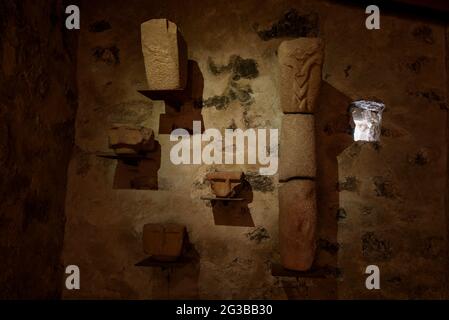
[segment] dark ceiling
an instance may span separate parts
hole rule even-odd
[[[342,2],[354,6],[365,7],[369,5],[377,5],[382,13],[398,15],[403,15],[445,22],[449,22],[449,0],[335,0],[333,1]]]
[[[399,2],[414,6],[428,8],[433,10],[442,11],[449,13],[449,0],[396,0],[394,1]]]

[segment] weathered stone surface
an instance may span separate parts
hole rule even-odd
[[[243,172],[215,172],[207,174],[206,178],[211,182],[211,187],[214,194],[218,197],[231,197],[235,196],[238,192],[242,184],[243,178],[244,177]]]
[[[165,261],[174,261],[181,255],[183,247],[183,243],[185,235],[185,226],[177,224],[154,224],[150,223],[143,226],[143,248],[146,253],[156,260]]]
[[[187,52],[186,45],[176,25],[172,22],[165,19],[152,19],[141,24],[141,37],[146,73],[148,84],[150,90],[175,90],[184,89],[186,85],[187,73]]]
[[[286,180],[295,177],[315,177],[316,173],[315,137],[314,120],[314,115],[294,114],[283,115],[279,151],[279,180]]]
[[[284,268],[288,269],[301,271],[308,270],[311,266],[313,262],[316,246],[315,241],[316,219],[317,214],[316,199],[315,182],[310,180],[293,180],[283,184],[279,189],[279,240],[281,263]]]
[[[318,38],[300,38],[282,42],[278,50],[280,69],[280,99],[282,111],[286,113],[291,112],[312,113],[315,111],[316,103],[318,97],[321,80],[321,75],[323,60],[323,51],[324,47],[322,41]]]
[[[117,124],[110,128],[109,133],[109,147],[114,149],[115,153],[120,154],[133,154],[149,152],[154,150],[155,146],[154,134],[152,129],[147,128],[138,126],[124,125]]]
[[[342,245],[336,255],[316,250],[316,265],[341,270],[345,280],[308,278],[298,283],[295,278],[275,278],[265,269],[267,259],[278,254],[278,192],[258,192],[253,184],[254,197],[250,210],[254,223],[267,229],[271,237],[257,244],[247,238],[245,233],[256,228],[216,226],[208,202],[199,200],[208,190],[203,184],[196,184],[211,169],[211,165],[173,166],[168,155],[172,144],[168,135],[158,135],[163,151],[158,191],[114,190],[111,184],[117,161],[89,156],[91,168],[85,176],[75,173],[80,162],[77,156],[73,156],[69,172],[65,232],[64,255],[61,265],[77,264],[81,270],[81,290],[68,290],[57,278],[37,284],[38,288],[62,287],[65,299],[182,299],[196,292],[201,299],[378,299],[441,299],[446,290],[443,284],[447,270],[446,257],[427,259],[420,252],[420,239],[446,234],[446,207],[440,196],[446,193],[447,172],[446,113],[432,97],[433,91],[443,99],[446,91],[445,60],[445,26],[393,15],[381,18],[388,32],[369,32],[358,23],[346,23],[354,18],[354,8],[345,6],[341,1],[286,1],[281,7],[295,7],[301,16],[313,11],[319,14],[321,34],[325,35],[326,54],[319,100],[315,116],[317,157],[319,210],[317,236]],[[189,45],[191,57],[199,63],[204,77],[204,97],[229,95],[232,73],[212,74],[208,69],[208,56],[218,65],[226,64],[233,54],[256,60],[260,74],[258,78],[232,81],[239,84],[238,98],[221,110],[211,107],[202,110],[206,128],[246,128],[247,118],[253,117],[250,126],[281,128],[281,112],[275,108],[279,100],[275,77],[271,76],[274,52],[278,49],[280,40],[254,41],[247,20],[241,16],[253,17],[261,26],[258,30],[269,29],[268,23],[283,16],[278,1],[268,0],[266,6],[277,10],[259,10],[256,18],[253,13],[261,1],[242,1],[230,11],[228,2],[204,1],[200,9],[204,13],[199,20],[198,6],[182,5],[177,1],[167,2],[132,0],[125,3],[110,0],[105,11],[105,1],[92,1],[82,10],[83,20],[91,22],[106,19],[113,28],[103,33],[93,33],[83,26],[79,32],[79,49],[68,51],[79,59],[77,73],[66,67],[61,69],[78,76],[79,106],[76,128],[76,144],[87,154],[105,147],[106,123],[105,112],[113,111],[110,107],[136,96],[136,85],[146,81],[143,69],[142,50],[135,40],[141,23],[156,15],[178,19]],[[177,268],[167,280],[167,270],[132,267],[143,258],[140,242],[136,244],[135,234],[147,222],[164,223],[168,220],[188,225],[190,239],[200,255],[199,274],[191,271],[197,264]],[[347,109],[352,100],[361,97],[380,98],[393,106],[385,115],[381,145],[354,143],[348,130],[350,121]],[[368,261],[362,252],[362,235],[373,231],[378,239],[391,242],[393,253],[391,262]],[[113,43],[115,38],[121,53],[120,66],[92,65],[92,46]],[[41,270],[55,271],[46,260],[37,273],[30,268],[37,260],[33,255],[30,263],[22,263],[20,292],[28,291],[30,275],[46,279]],[[366,290],[363,271],[369,263],[381,266],[381,290]],[[153,107],[144,104],[149,113],[139,113],[138,122],[157,130],[162,103],[155,103]],[[27,104],[22,107],[6,108],[17,117],[5,123],[19,127],[15,132],[23,132],[25,120],[36,123],[36,117],[28,118]],[[23,239],[22,220],[17,212],[3,207],[1,211],[16,222],[16,229],[3,221],[2,235],[9,230],[11,235]],[[393,183],[396,198],[378,197],[373,178],[380,175]],[[337,181],[345,181],[346,177],[356,177],[359,192],[336,192]],[[24,100],[41,109],[40,122],[62,112],[47,113],[49,102],[36,98]],[[435,42],[431,45],[414,37],[412,31],[427,25]],[[40,161],[30,161],[24,150],[14,154],[35,171],[44,163]],[[419,165],[407,161],[425,147],[431,152],[427,165],[418,155]],[[3,94],[16,93],[7,89],[25,82],[4,76]],[[19,75],[29,74],[11,63],[3,63],[3,69]],[[418,73],[407,68],[423,55],[427,58]],[[9,23],[5,30],[3,60],[9,51],[7,34],[15,35]],[[218,170],[256,170],[242,165],[222,165]],[[240,105],[245,103],[243,88],[256,102],[247,108]],[[339,208],[344,208],[347,217],[337,223],[335,215]],[[5,180],[5,186],[25,185],[19,177],[12,182]],[[30,146],[28,133],[23,133],[24,140],[17,147]],[[11,151],[4,154],[14,167],[16,161]],[[23,45],[18,47],[38,58],[49,54],[37,55]],[[38,137],[45,147],[51,145],[46,137]],[[119,108],[127,118],[131,108]],[[22,101],[17,94],[11,97],[18,105]],[[33,92],[34,77],[26,92]],[[41,3],[27,1],[40,10]],[[32,251],[20,250],[25,258]],[[39,27],[37,31],[60,30]],[[110,120],[128,123],[128,118]],[[58,239],[51,231],[48,239]],[[41,230],[42,224],[36,221],[36,229]],[[52,80],[51,93],[57,92]],[[4,133],[5,143],[12,138]],[[345,157],[338,157],[348,147]],[[57,171],[57,179],[65,176]],[[5,250],[16,256],[15,250]],[[38,39],[47,39],[43,33]],[[297,26],[304,27],[300,19]]]

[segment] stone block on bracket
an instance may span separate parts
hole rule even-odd
[[[183,249],[186,232],[186,227],[183,225],[170,223],[166,224],[149,223],[143,226],[143,246],[144,252],[150,255],[153,259],[161,261],[174,261],[181,256]]]
[[[176,25],[176,24],[166,19],[152,19],[141,24],[141,41],[147,80],[149,90],[181,90],[186,87],[187,75],[187,50],[185,42]]]
[[[206,175],[207,180],[211,182],[211,187],[214,194],[218,197],[232,197],[239,193],[240,189],[242,188],[242,184],[244,177],[243,172],[239,171],[235,171],[229,172],[213,172]]]
[[[150,152],[155,149],[156,145],[154,137],[154,133],[152,129],[139,126],[120,124],[114,124],[109,130],[109,147],[113,149],[116,154],[129,155]]]

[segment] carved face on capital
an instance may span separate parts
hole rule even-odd
[[[211,187],[214,194],[218,197],[232,197],[236,195],[240,190],[243,180],[244,175],[241,171],[239,172],[215,172],[207,174],[206,178],[211,182]]]

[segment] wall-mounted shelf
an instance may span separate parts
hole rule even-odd
[[[104,158],[113,159],[151,159],[151,156],[147,154],[118,154],[111,152],[95,152],[96,156]]]
[[[201,200],[210,201],[242,201],[246,199],[242,198],[233,198],[215,197],[205,197],[204,196],[200,197]]]

